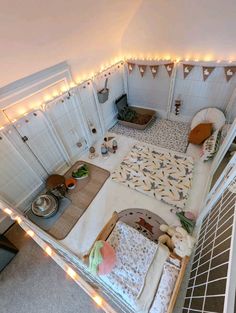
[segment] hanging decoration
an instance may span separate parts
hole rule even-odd
[[[204,67],[203,65],[202,69],[203,73],[203,80],[206,81],[206,80],[211,74],[215,68],[216,67]]]
[[[153,78],[155,78],[157,74],[159,66],[157,65],[150,65],[150,69],[153,76]]]
[[[169,76],[169,78],[172,74],[172,73],[174,66],[174,62],[172,63],[165,64],[165,67]]]
[[[194,67],[194,65],[184,64],[183,65],[183,70],[184,80],[186,78]]]
[[[142,77],[143,77],[146,70],[146,67],[148,66],[144,65],[138,65],[139,71]]]
[[[225,74],[227,82],[231,79],[236,72],[236,66],[226,66],[228,67],[224,67]]]
[[[135,66],[135,64],[133,63],[128,63],[130,62],[127,63],[128,67],[128,71],[130,75],[133,70]]]

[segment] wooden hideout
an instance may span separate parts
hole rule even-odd
[[[190,258],[186,256],[182,258],[174,253],[173,251],[170,251],[170,256],[173,258],[180,260],[181,264],[180,270],[173,291],[168,307],[167,312],[165,313],[172,313],[174,309],[178,295],[184,276],[186,269],[188,263]],[[89,262],[89,256],[95,242],[101,240],[106,241],[109,236],[110,235],[119,219],[119,214],[115,211],[110,219],[98,235],[95,240],[92,246],[87,254],[83,256],[83,260],[87,265]]]

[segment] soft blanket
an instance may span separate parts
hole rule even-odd
[[[176,208],[183,209],[187,200],[192,179],[194,162],[192,158],[176,152],[170,151],[171,152],[149,146],[141,145],[134,145],[134,146],[126,157],[112,174],[112,179],[129,187],[150,196],[176,207]]]
[[[100,276],[101,279],[112,289],[122,296],[123,299],[133,306],[136,302],[136,300],[142,292],[144,286],[147,273],[155,255],[158,247],[158,245],[147,238],[133,228],[122,222],[118,221],[107,241],[114,249],[116,253],[116,264],[111,273],[105,276]]]

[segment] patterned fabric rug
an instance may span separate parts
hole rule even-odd
[[[191,186],[193,167],[193,159],[189,156],[182,155],[178,152],[161,150],[158,147],[152,148],[144,144],[140,145],[134,145],[133,147],[117,168],[112,172],[111,177],[115,181],[147,195],[148,196],[153,197],[177,208],[183,209],[188,198],[189,190]]]
[[[118,134],[123,135],[134,138],[140,141],[155,145],[168,149],[184,153],[186,151],[188,143],[188,135],[190,127],[190,123],[179,122],[161,119],[158,119],[149,126],[144,130],[139,130],[131,128],[125,127],[117,123],[116,125],[112,127],[109,131]]]
[[[127,209],[118,213],[119,217],[119,220],[134,228],[140,232],[146,237],[151,240],[157,243],[158,241],[159,236],[163,234],[163,233],[160,229],[160,225],[162,224],[166,224],[166,223],[162,218],[155,214],[147,210],[143,209]]]

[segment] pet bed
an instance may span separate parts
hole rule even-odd
[[[101,281],[107,285],[111,289],[137,313],[158,312],[166,312],[170,313],[173,311],[180,286],[183,278],[187,263],[189,259],[188,257],[181,258],[177,256],[165,246],[156,244],[131,227],[120,221],[118,215],[115,211],[112,217],[95,240],[105,240],[111,244],[116,252],[117,263],[111,273],[105,276],[100,277]],[[88,262],[88,255],[84,258]]]
[[[207,123],[212,123],[214,131],[221,128],[225,123],[226,120],[223,112],[216,108],[208,108],[200,111],[193,117],[191,124],[191,129],[195,128],[198,124],[209,122]]]
[[[169,152],[155,148],[144,146],[134,145],[133,147],[127,156],[121,163],[117,169],[112,174],[112,179],[117,182],[155,198],[180,209],[184,208],[188,195],[191,184],[193,172],[193,162],[192,158],[173,151]]]

